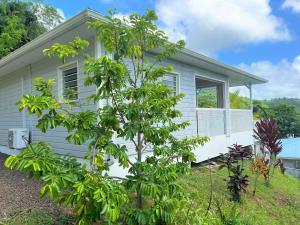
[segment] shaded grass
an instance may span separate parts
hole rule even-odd
[[[237,224],[276,225],[293,225],[300,224],[300,182],[299,180],[288,175],[283,175],[276,169],[271,179],[270,185],[265,185],[264,180],[262,176],[258,178],[256,195],[252,197],[252,193],[254,186],[254,176],[249,172],[248,165],[245,166],[245,171],[249,176],[250,184],[248,187],[248,191],[242,196],[242,203],[238,204],[237,209],[240,218]],[[194,168],[191,175],[181,178],[181,182],[189,193],[190,193],[193,200],[193,207],[197,208],[207,209],[210,195],[210,179],[209,170],[205,168]],[[218,218],[217,205],[216,207],[218,201],[221,205],[222,209],[226,211],[233,207],[227,188],[226,180],[228,175],[226,169],[219,170],[213,167],[212,172],[213,194],[211,210],[210,209],[209,215],[214,218]]]
[[[75,219],[71,216],[63,215],[64,214],[56,215],[42,210],[38,210],[35,209],[21,212],[17,212],[10,216],[10,218],[6,220],[0,220],[0,225],[70,225],[74,224]]]

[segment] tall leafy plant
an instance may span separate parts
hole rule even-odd
[[[106,21],[97,21],[89,23],[89,27],[95,31],[98,39],[103,45],[109,54],[98,58],[91,57],[85,50],[89,43],[85,40],[78,38],[67,44],[55,44],[50,48],[45,50],[45,54],[49,56],[60,57],[63,63],[69,57],[83,55],[86,60],[84,66],[85,77],[84,84],[88,86],[96,86],[96,93],[87,98],[98,106],[99,102],[109,102],[94,110],[72,110],[76,102],[65,99],[57,99],[52,93],[53,80],[46,81],[40,78],[37,82],[36,88],[40,94],[30,95],[25,95],[19,103],[21,110],[27,109],[30,114],[34,114],[39,118],[37,126],[43,132],[58,126],[64,126],[69,132],[67,140],[78,145],[89,143],[89,157],[91,161],[91,169],[82,168],[69,173],[59,160],[53,160],[51,156],[47,162],[47,166],[43,167],[39,164],[44,162],[36,161],[36,151],[34,145],[30,146],[19,156],[10,157],[5,164],[9,167],[25,171],[29,168],[39,174],[46,182],[46,186],[42,189],[42,193],[73,207],[78,216],[78,224],[89,224],[102,218],[106,223],[119,222],[125,224],[171,224],[180,202],[186,198],[185,191],[177,182],[178,175],[188,173],[189,162],[194,160],[193,149],[206,142],[208,138],[196,137],[176,138],[173,133],[188,127],[190,122],[176,122],[176,118],[181,116],[181,112],[176,109],[176,105],[182,98],[183,94],[175,95],[161,80],[165,74],[172,71],[172,66],[165,66],[164,61],[177,53],[184,46],[184,42],[170,43],[165,33],[157,28],[155,24],[157,17],[154,11],[149,10],[145,15],[132,14],[127,18],[119,19],[111,15],[106,17]],[[114,177],[107,175],[110,168],[105,161],[105,154],[113,156],[121,167],[128,168],[128,174],[125,178],[121,177]],[[135,159],[130,159],[128,146],[117,144],[115,137],[126,140],[134,145]],[[65,178],[65,173],[72,174],[73,178],[66,181],[56,182]],[[150,154],[144,154],[150,149],[152,150]],[[52,195],[54,189],[58,194]]]
[[[251,148],[236,144],[235,144],[230,147],[228,147],[229,151],[227,154],[225,154],[221,155],[221,161],[220,159],[221,164],[220,169],[226,167],[228,171],[228,176],[227,187],[231,195],[231,199],[234,201],[239,202],[241,201],[241,194],[246,191],[246,189],[249,183],[248,175],[244,175],[244,160],[249,159],[252,157],[252,152]]]
[[[267,170],[264,174],[265,182],[269,184],[271,176],[271,168],[275,168],[273,167],[276,166],[276,160],[277,156],[282,150],[282,146],[280,138],[280,132],[278,128],[277,123],[274,119],[268,118],[264,118],[257,122],[256,121],[254,132],[254,137],[260,144],[260,149],[263,156],[262,157],[263,162],[267,165],[268,169]]]
[[[268,172],[268,168],[266,164],[262,158],[256,157],[249,165],[250,170],[254,175],[254,182],[253,195],[253,197],[256,193],[257,182],[260,175],[266,176],[267,172]]]

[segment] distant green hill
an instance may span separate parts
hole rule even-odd
[[[274,107],[273,106],[278,104],[279,103],[285,103],[293,105],[297,108],[296,109],[300,111],[300,99],[296,98],[276,98],[268,100],[261,101],[266,104],[270,107]]]

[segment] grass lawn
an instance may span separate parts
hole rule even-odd
[[[73,225],[74,223],[74,218],[63,215],[55,215],[52,213],[47,212],[42,210],[33,209],[31,210],[21,212],[17,212],[14,214],[12,214],[10,218],[5,220],[0,220],[0,225]]]
[[[237,205],[237,212],[239,219],[239,223],[229,223],[227,224],[254,225],[276,225],[296,225],[300,224],[300,180],[299,180],[288,175],[282,175],[279,171],[275,170],[273,177],[271,179],[271,183],[268,187],[264,183],[263,177],[260,177],[257,183],[256,196],[252,196],[254,176],[249,171],[247,166],[245,166],[250,180],[250,184],[248,187],[248,192],[243,195],[242,203]],[[181,181],[194,200],[193,207],[199,207],[206,209],[208,206],[211,182],[209,170],[204,168],[199,169],[194,169],[190,176],[182,178]],[[222,208],[228,215],[233,206],[233,202],[229,201],[230,197],[226,188],[227,169],[219,170],[215,167],[212,171],[213,195],[211,209],[208,214],[208,217],[216,218],[218,215],[216,203],[220,202]]]

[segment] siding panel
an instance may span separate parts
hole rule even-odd
[[[14,127],[26,127],[31,128],[32,141],[45,141],[53,145],[56,151],[62,154],[71,154],[75,156],[82,157],[87,150],[87,146],[77,146],[68,143],[65,138],[68,134],[64,128],[59,128],[49,131],[45,134],[39,131],[35,126],[37,122],[37,118],[33,116],[29,116],[18,112],[15,102],[20,99],[22,92],[22,88],[21,75],[24,79],[23,86],[24,93],[35,93],[32,80],[37,77],[43,77],[47,79],[58,79],[58,68],[61,64],[60,60],[53,58],[42,58],[39,62],[24,68],[20,71],[0,78],[0,144],[7,145],[7,129]],[[197,135],[195,81],[195,76],[197,75],[215,78],[228,83],[228,79],[224,76],[212,73],[208,71],[176,61],[165,61],[165,65],[172,65],[175,72],[179,74],[179,92],[186,94],[176,108],[182,111],[183,116],[176,121],[180,122],[185,121],[190,121],[190,126],[186,129],[176,133],[176,135],[181,138]],[[89,95],[95,92],[95,87],[83,87],[84,76],[83,71],[83,59],[79,57],[76,59],[78,62],[78,79],[79,99],[85,101],[81,109],[96,109],[96,106],[91,103],[86,102],[85,98]],[[120,144],[124,144],[128,147],[130,154],[134,154],[134,146],[130,143],[121,139],[116,140]],[[53,91],[58,95],[59,88],[57,83]],[[89,50],[93,55],[93,42]],[[78,107],[74,110],[80,110]],[[25,118],[24,122],[21,118]]]
[[[22,93],[22,80],[24,76],[23,71],[21,70],[1,78],[0,83],[0,145],[7,145],[8,129],[12,128],[16,128],[23,127],[23,114],[18,111],[18,107],[15,103],[21,99]]]

